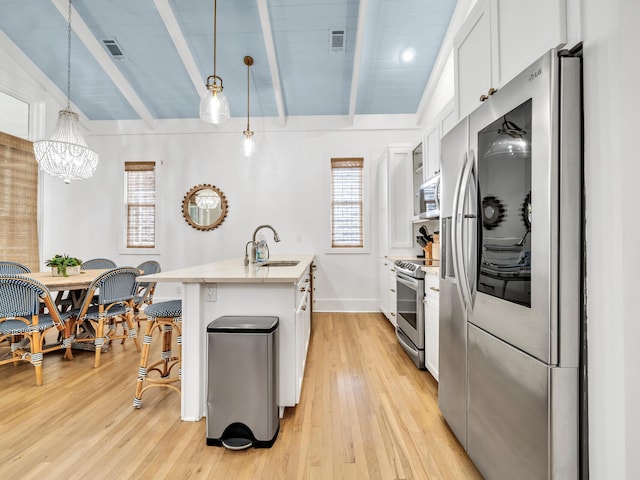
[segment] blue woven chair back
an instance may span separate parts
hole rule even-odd
[[[144,262],[140,264],[137,268],[143,272],[142,274],[144,275],[148,275],[160,272],[161,270],[160,264],[156,261],[150,260]]]
[[[98,303],[106,306],[113,303],[131,300],[134,296],[135,292],[136,278],[140,273],[138,269],[131,267],[120,267],[109,270],[98,276],[91,285],[89,291],[99,289]],[[91,298],[86,298],[84,302],[91,302]]]
[[[28,317],[32,315],[38,314],[40,307],[40,298],[44,298],[47,294],[47,290],[45,286],[35,280],[22,277],[18,275],[2,275],[0,278],[0,318],[11,317]]]
[[[116,263],[110,259],[102,258],[91,259],[83,262],[81,266],[81,270],[109,269],[117,267]]]
[[[160,272],[161,270],[160,264],[156,261],[146,261],[142,263],[136,267],[143,272],[141,275],[148,275]],[[139,282],[136,286],[136,291],[144,287],[150,286],[150,282]]]
[[[16,262],[4,261],[0,261],[0,274],[16,274],[29,273],[32,271],[28,267],[22,264]]]

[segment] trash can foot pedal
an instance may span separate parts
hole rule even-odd
[[[253,445],[253,441],[249,439],[243,438],[228,438],[222,441],[222,446],[228,449],[233,450],[241,450],[249,448]]]

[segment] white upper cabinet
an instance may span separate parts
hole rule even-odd
[[[482,96],[489,96],[493,90],[499,89],[520,72],[550,49],[564,45],[566,41],[566,0],[479,0],[467,18],[454,40],[454,56],[455,84],[458,118],[463,118],[480,105]]]
[[[413,194],[413,181],[411,167],[411,147],[397,147],[393,146],[386,150],[381,161],[387,164],[388,171],[387,180],[387,189],[388,201],[387,210],[388,232],[388,248],[409,248],[413,246],[412,230]]]
[[[441,129],[439,125],[427,131],[425,139],[426,143],[425,180],[440,172],[440,149]]]
[[[454,72],[458,117],[463,118],[480,105],[480,96],[486,94],[495,82],[492,70],[493,66],[492,58],[491,23],[490,0],[481,1],[476,4],[454,41]]]

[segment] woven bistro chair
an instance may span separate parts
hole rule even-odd
[[[81,270],[109,269],[117,267],[117,264],[113,261],[109,259],[103,258],[95,258],[83,262],[81,265]]]
[[[70,320],[67,324],[69,339],[77,343],[93,342],[95,349],[94,368],[99,367],[102,349],[107,347],[113,339],[121,339],[124,345],[127,338],[132,338],[135,344],[136,350],[141,351],[133,318],[133,300],[135,293],[136,278],[139,274],[139,270],[132,267],[120,267],[111,269],[99,275],[89,287],[81,307],[70,311]],[[65,353],[65,358],[72,359],[70,343]],[[97,295],[97,305],[93,304],[93,297]]]
[[[142,314],[145,307],[153,303],[153,297],[156,286],[156,282],[137,282],[136,287],[136,292],[133,305],[134,309],[134,317],[140,327],[140,320],[145,318]],[[136,267],[141,271],[141,275],[148,275],[160,272],[161,270],[160,264],[156,261],[150,260],[142,263]]]
[[[65,334],[62,342],[43,346],[46,333],[55,329],[59,332],[65,332],[65,326],[66,314],[60,314],[56,308],[47,287],[35,280],[15,274],[13,275],[0,275],[0,340],[11,339],[10,353],[0,358],[0,365],[11,363],[29,362],[34,366],[36,375],[36,385],[42,385],[43,379],[43,374],[42,370],[44,353],[62,349],[66,346],[67,339]],[[46,307],[49,313],[40,313],[41,303]]]
[[[83,262],[80,267],[81,270],[86,270],[109,269],[117,267],[117,264],[112,260],[105,258],[95,258]],[[77,307],[77,299],[84,296],[87,293],[84,291],[80,291],[78,292],[71,292],[64,298],[59,301],[60,309],[65,312],[75,304]],[[93,304],[97,304],[97,296],[94,296],[93,300]]]
[[[16,262],[6,261],[0,261],[0,275],[13,274],[18,274],[29,273],[32,271],[28,267],[22,264]]]

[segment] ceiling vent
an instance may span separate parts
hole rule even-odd
[[[106,48],[114,59],[122,60],[127,58],[126,57],[123,52],[123,51],[118,43],[115,39],[103,39],[102,41]]]
[[[330,37],[329,41],[330,49],[329,48],[330,53],[345,53],[345,43],[346,29],[334,29],[330,31]]]

